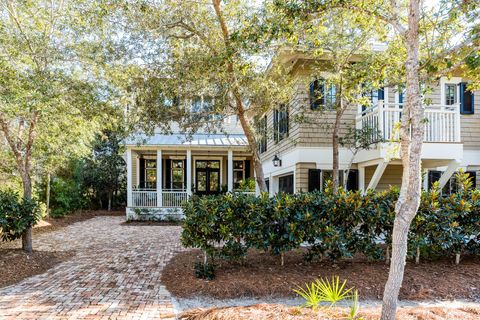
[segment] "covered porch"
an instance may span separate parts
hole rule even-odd
[[[127,168],[127,220],[150,220],[176,218],[182,218],[181,206],[192,194],[203,195],[209,195],[227,192],[241,192],[255,194],[255,187],[253,181],[253,171],[252,158],[243,136],[234,137],[221,135],[196,135],[190,140],[184,140],[178,135],[175,140],[171,136],[157,135],[140,145],[127,144],[126,156]]]

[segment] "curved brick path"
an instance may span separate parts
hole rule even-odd
[[[15,285],[0,289],[0,319],[171,319],[175,318],[170,295],[160,282],[161,270],[175,252],[181,250],[179,239],[181,228],[176,226],[142,226],[122,225],[123,217],[108,216],[95,218],[74,224],[60,230],[38,236],[34,240],[34,249],[39,250],[75,250],[75,256],[40,275],[29,278]]]

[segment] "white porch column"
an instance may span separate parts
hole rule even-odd
[[[126,152],[127,172],[127,207],[132,207],[132,150],[129,148],[127,148]]]
[[[358,170],[358,176],[359,182],[358,180],[359,187],[359,189],[363,195],[364,191],[365,193],[365,167],[362,166],[361,168],[359,165]]]
[[[269,196],[272,197],[275,195],[275,186],[274,179],[272,174],[270,174],[269,177]]]
[[[187,150],[186,159],[186,165],[187,175],[186,187],[187,195],[190,196],[192,195],[192,161],[191,150]]]
[[[228,171],[227,182],[228,192],[232,192],[233,190],[233,152],[232,150],[228,150],[228,161],[227,165]]]
[[[162,208],[163,204],[162,181],[163,174],[162,173],[162,150],[158,149],[157,148],[157,152],[156,167],[157,167],[156,174],[156,180],[157,200],[157,206]]]

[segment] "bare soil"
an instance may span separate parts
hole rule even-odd
[[[218,261],[214,280],[208,281],[195,278],[193,266],[195,261],[203,261],[203,254],[198,250],[192,250],[181,252],[172,258],[162,272],[162,282],[173,295],[183,298],[187,298],[195,296],[204,296],[219,299],[224,299],[248,297],[255,298],[282,297],[295,297],[294,289],[318,278],[329,278],[336,276],[347,280],[347,287],[354,287],[359,290],[360,299],[381,299],[384,287],[388,274],[388,266],[383,262],[370,262],[360,257],[335,263],[324,261],[307,263],[303,261],[303,254],[301,250],[290,252],[285,255],[285,265],[281,267],[279,258],[263,252],[251,250],[243,263],[234,262]],[[478,258],[465,258],[458,266],[454,264],[454,259],[416,264],[408,262],[400,295],[400,299],[411,300],[424,300],[439,299],[444,300],[459,299],[480,301],[480,262]]]
[[[21,240],[17,240],[12,242],[0,242],[0,288],[6,286],[17,283],[26,278],[43,273],[57,264],[67,260],[73,256],[75,252],[63,252],[35,251],[29,254],[21,250]],[[82,211],[76,212],[61,218],[47,218],[39,222],[33,229],[33,238],[41,234],[52,232],[60,229],[74,223],[84,221],[88,219],[100,216],[125,215],[125,211],[101,211]]]
[[[185,312],[180,316],[181,320],[264,320],[320,320],[347,319],[348,313],[348,309],[336,308],[324,308],[314,312],[309,309],[294,307],[287,307],[280,305],[275,305],[262,304],[244,307],[233,307],[202,309],[198,309]],[[398,309],[397,319],[408,320],[432,320],[451,319],[478,320],[480,317],[480,308],[458,308],[436,307],[403,307]],[[368,308],[364,309],[360,309],[358,316],[364,320],[370,320],[379,319],[380,315],[380,308]]]

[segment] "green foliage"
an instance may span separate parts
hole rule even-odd
[[[353,288],[345,288],[346,284],[346,279],[341,283],[338,276],[332,278],[331,282],[327,279],[318,279],[310,284],[306,284],[304,288],[300,288],[293,290],[296,293],[305,299],[304,307],[309,307],[316,311],[320,303],[324,302],[328,303],[332,306],[341,301],[348,299],[352,300],[350,312],[350,317],[353,319],[358,311],[358,292],[353,290]]]
[[[240,181],[238,191],[255,191],[256,184],[255,179],[250,177],[244,180]]]
[[[195,274],[196,277],[202,279],[209,280],[213,280],[215,277],[215,271],[214,264],[212,263],[207,263],[205,264],[200,262],[196,262],[194,266]]]
[[[347,298],[348,298],[349,294],[353,288],[345,289],[346,281],[345,279],[341,284],[338,276],[333,278],[331,282],[327,279],[316,279],[315,283],[322,296],[322,301],[328,302],[332,305]]]
[[[308,307],[314,309],[312,310],[316,310],[321,302],[323,301],[322,298],[323,298],[321,293],[315,282],[310,283],[312,284],[305,284],[305,288],[299,287],[298,289],[294,289],[293,291],[300,296],[305,300],[304,307]]]
[[[21,237],[25,230],[31,227],[41,218],[42,214],[41,206],[36,201],[29,199],[21,199],[18,193],[13,191],[8,190],[6,191],[0,191],[0,221],[1,239],[4,241],[12,241]]]
[[[395,214],[394,209],[399,193],[398,187],[382,192],[370,191],[363,195],[359,192],[347,191],[341,188],[334,194],[330,183],[323,192],[288,194],[278,194],[270,198],[266,193],[258,197],[239,194],[231,194],[193,198],[184,204],[183,208],[185,216],[182,242],[184,246],[199,248],[211,258],[215,257],[238,260],[245,256],[249,248],[256,248],[269,252],[274,255],[280,255],[306,244],[305,260],[325,257],[334,260],[362,253],[371,260],[377,260],[385,257],[385,247],[380,242],[390,245]],[[480,245],[480,189],[472,190],[470,184],[460,176],[456,179],[464,185],[457,194],[442,197],[438,191],[438,185],[429,192],[423,192],[419,212],[412,224],[409,236],[409,251],[411,256],[415,254],[418,248],[426,259],[431,259],[441,255],[452,255],[458,253],[478,254]]]

